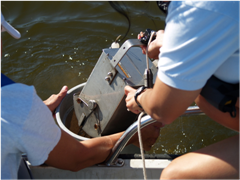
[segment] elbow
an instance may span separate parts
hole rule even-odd
[[[168,117],[164,117],[154,114],[149,114],[153,119],[159,122],[160,122],[165,125],[171,124],[173,121],[173,120],[166,118]]]
[[[158,109],[159,108],[152,107],[151,109],[150,107],[148,114],[155,120],[159,122],[160,122],[165,125],[170,124],[176,119],[174,118],[173,117],[172,119],[171,114],[167,114]]]

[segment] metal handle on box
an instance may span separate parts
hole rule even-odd
[[[126,53],[131,47],[143,45],[140,41],[139,39],[130,39],[124,42],[124,43],[119,49],[116,54],[115,54],[110,62],[113,67],[115,68],[117,65],[119,63]]]

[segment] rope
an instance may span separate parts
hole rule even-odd
[[[145,158],[143,150],[143,147],[141,133],[141,119],[144,114],[144,112],[141,112],[138,118],[138,134],[140,149],[142,159],[143,167],[143,172],[144,180],[147,180],[146,170],[145,163]],[[148,47],[151,41],[153,36],[156,33],[152,32],[151,31],[151,35],[146,49],[146,61],[147,69],[149,69],[148,54]]]
[[[146,170],[145,163],[145,158],[143,150],[143,147],[141,133],[141,127],[140,129],[141,125],[141,119],[144,114],[144,112],[141,112],[138,118],[138,135],[140,147],[141,156],[142,158],[143,168],[143,172],[144,180],[147,180]]]

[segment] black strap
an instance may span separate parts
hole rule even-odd
[[[7,85],[9,85],[15,83],[15,82],[3,74],[1,72],[1,87],[3,87]]]
[[[235,105],[239,96],[239,83],[235,84],[227,83],[221,80],[214,76],[212,76],[207,82],[205,86],[203,87],[201,92],[200,94],[212,105],[216,108],[223,112],[229,112],[232,117],[236,117],[236,110]]]

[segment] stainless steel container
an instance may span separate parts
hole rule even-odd
[[[142,51],[140,47],[132,47],[141,45],[140,41],[136,39],[126,41],[119,49],[104,49],[99,59],[87,81],[87,82],[82,91],[73,95],[73,100],[75,113],[78,120],[78,124],[89,136],[94,137],[102,136],[126,130],[136,119],[136,115],[128,111],[125,104],[125,97],[124,88],[127,84],[133,87],[144,85],[144,72],[146,68],[146,55],[142,54]],[[149,67],[153,74],[153,79],[154,83],[157,73],[157,69],[149,59]]]

